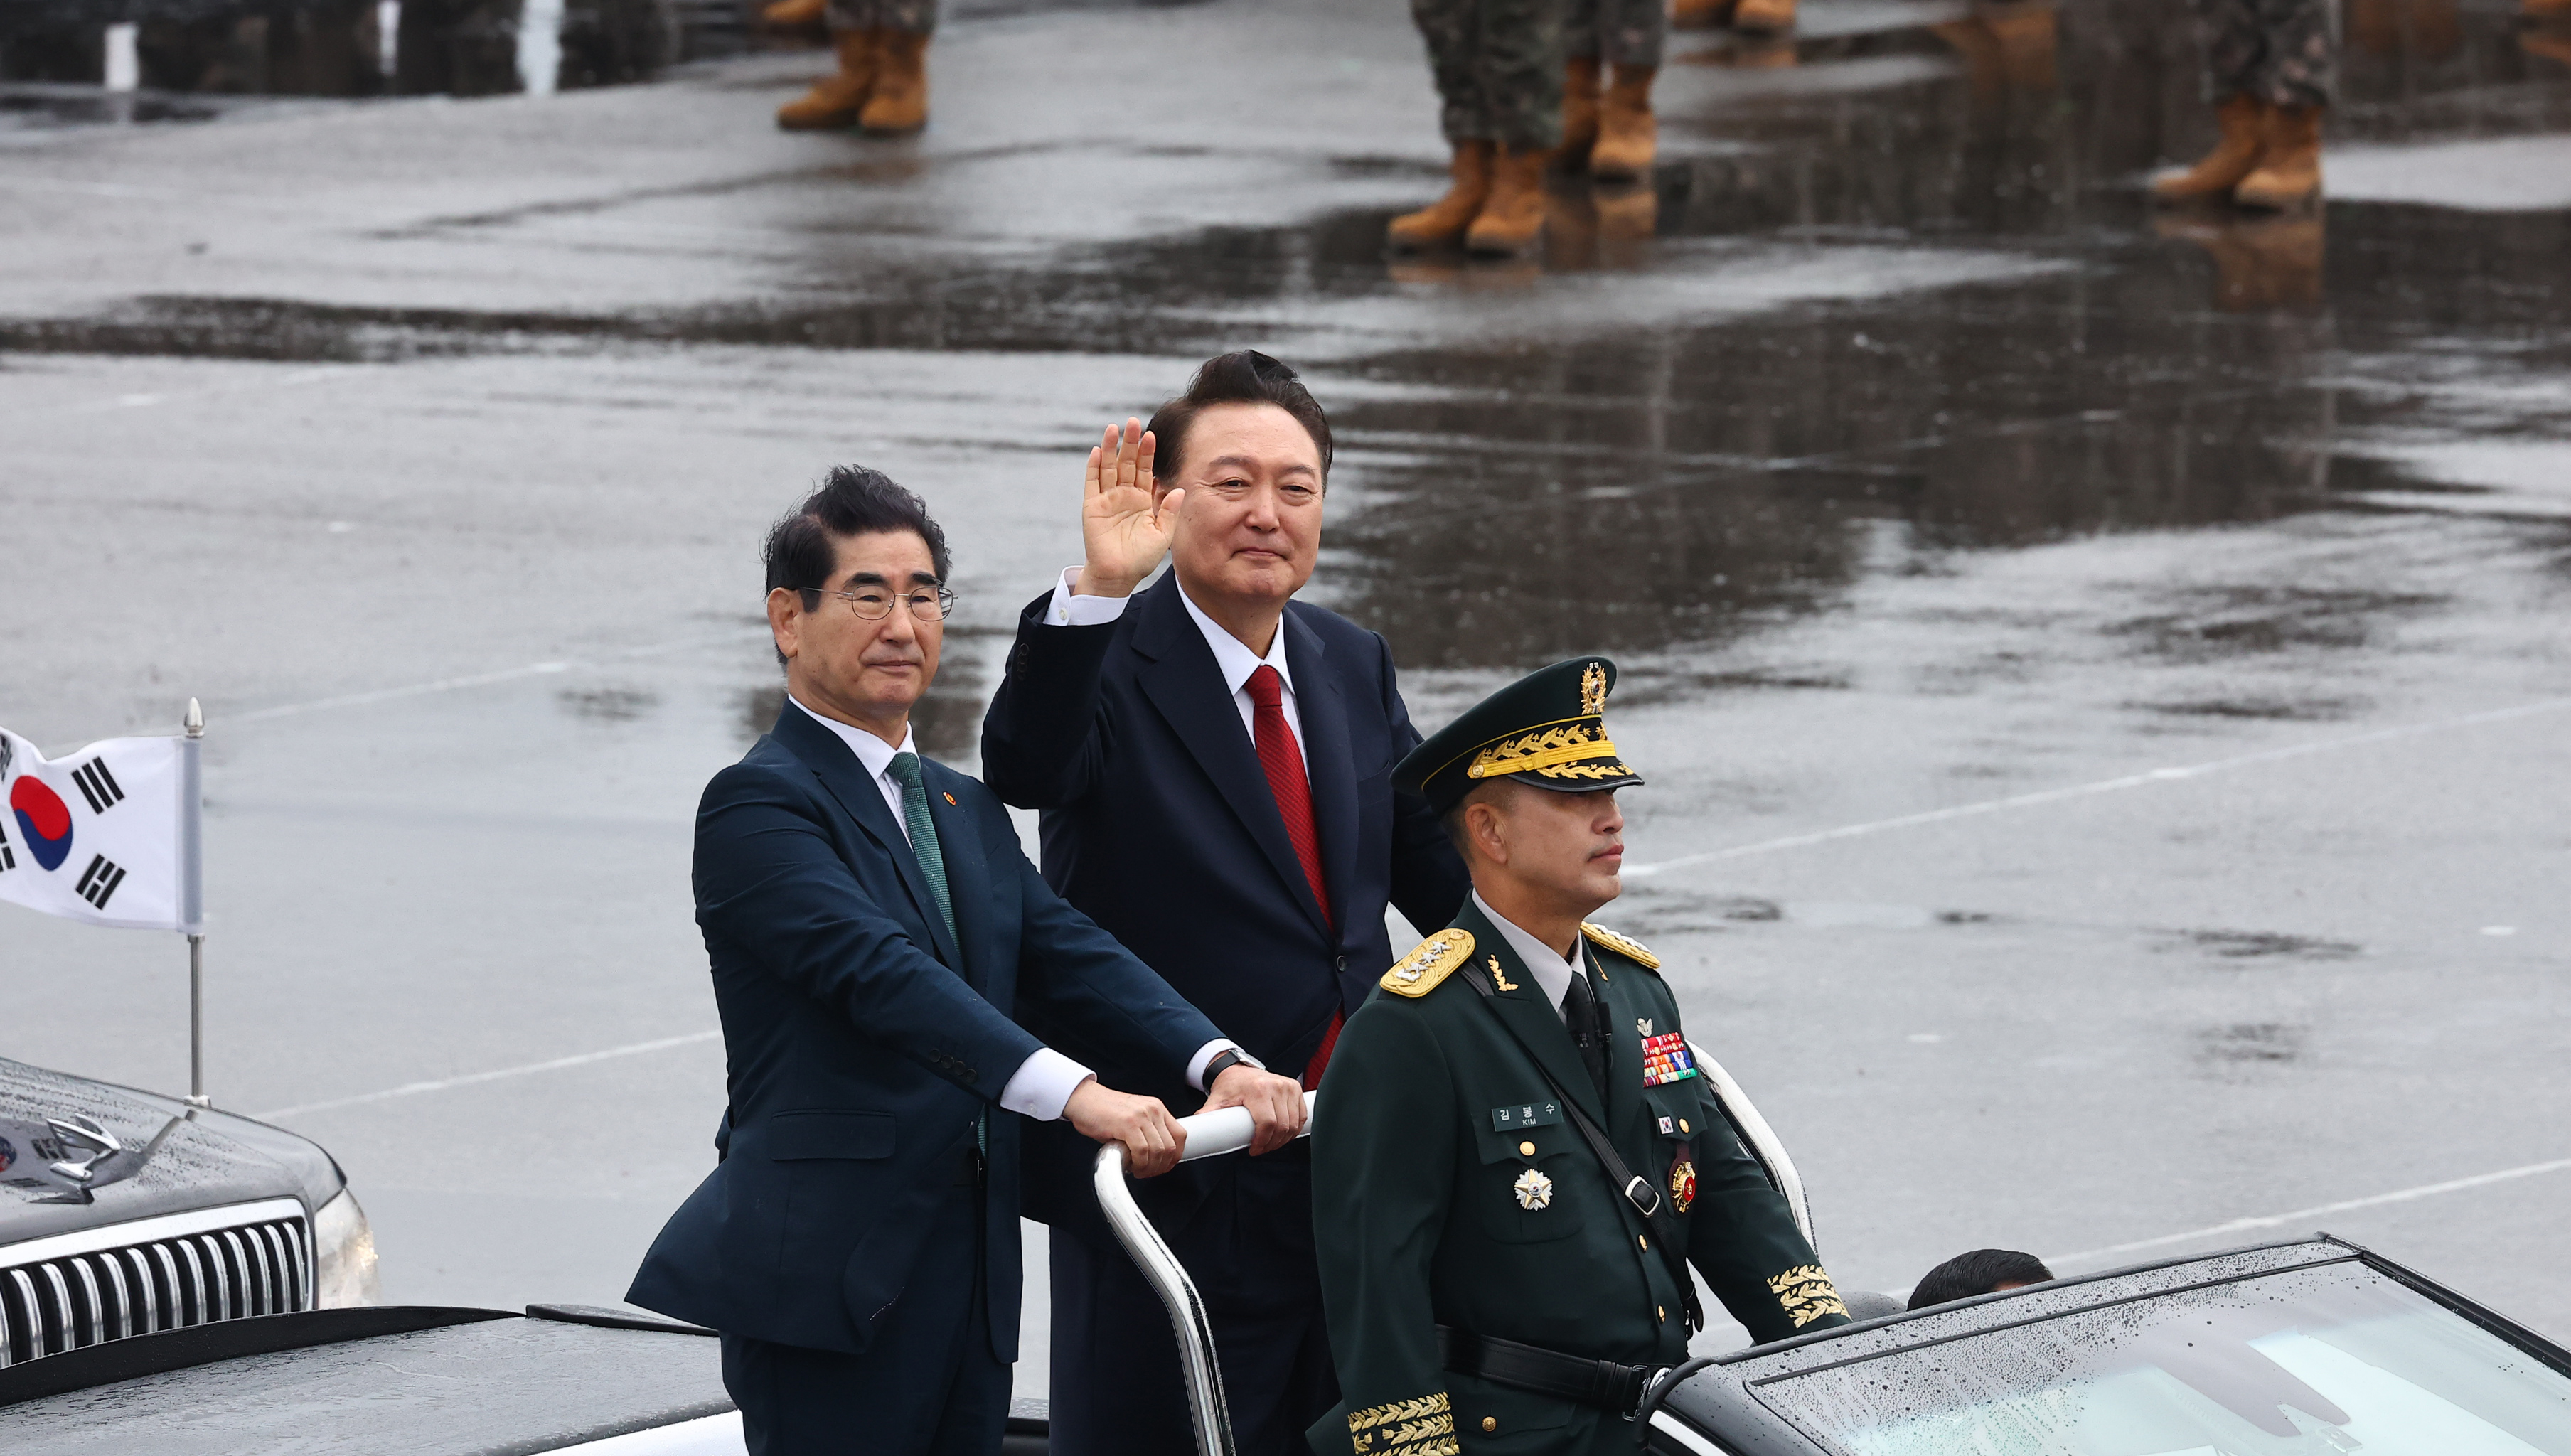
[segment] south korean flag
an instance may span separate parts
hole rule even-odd
[[[181,736],[107,739],[50,762],[27,739],[0,729],[0,900],[104,926],[195,932],[201,928],[198,740]]]

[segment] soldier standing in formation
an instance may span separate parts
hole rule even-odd
[[[1508,255],[1525,251],[1541,238],[1545,220],[1544,173],[1563,137],[1562,0],[1412,0],[1412,15],[1427,45],[1441,108],[1441,128],[1452,150],[1450,190],[1436,204],[1392,220],[1387,241],[1396,251],[1463,243],[1475,252]]]
[[[1648,178],[1656,150],[1656,125],[1649,98],[1664,52],[1669,23],[1663,0],[1569,0],[1563,33],[1566,54],[1562,157],[1567,167],[1583,167],[1600,181],[1627,182]]]
[[[2334,8],[2329,0],[2193,0],[2206,60],[2206,93],[2217,106],[2221,135],[2216,149],[2189,170],[2157,180],[2153,194],[2164,205],[2225,198],[2248,207],[2277,210],[2311,206],[2321,194],[2319,121],[2334,94],[2336,63]]]
[[[828,130],[855,127],[874,135],[899,135],[919,130],[928,118],[925,53],[937,19],[937,0],[776,0],[763,12],[770,25],[790,29],[818,18],[826,21],[838,65],[835,73],[818,81],[806,94],[781,106],[776,125],[785,130]]]
[[[1690,1058],[1675,999],[1647,949],[1583,918],[1619,893],[1622,825],[1614,790],[1641,782],[1606,734],[1602,713],[1616,670],[1602,658],[1545,668],[1492,696],[1408,754],[1392,773],[1396,786],[1424,794],[1462,850],[1476,889],[1454,921],[1392,967],[1343,1031],[1315,1111],[1312,1162],[1319,1264],[1342,1403],[1308,1433],[1320,1456],[1442,1456],[1483,1450],[1591,1452],[1632,1449],[1631,1414],[1659,1371],[1682,1361],[1698,1316],[1689,1262],[1759,1341],[1845,1324],[1848,1314],[1785,1201],[1741,1145]]]

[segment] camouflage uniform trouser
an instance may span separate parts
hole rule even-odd
[[[1412,0],[1412,15],[1427,44],[1435,83],[1442,102],[1441,127],[1449,142],[1494,141],[1513,150],[1550,150],[1560,145],[1563,77],[1562,28],[1563,0]]]
[[[1669,19],[1667,0],[1567,0],[1563,24],[1564,50],[1569,57],[1598,57],[1609,65],[1658,69],[1662,63]]]
[[[937,17],[937,0],[827,0],[826,15],[828,28],[834,33],[859,30],[891,30],[925,34],[933,32]]]
[[[2335,0],[2193,0],[2199,34],[2207,57],[2207,99],[2218,102],[2238,93],[2275,106],[2328,106],[2334,94],[2337,46]]]

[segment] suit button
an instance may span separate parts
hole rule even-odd
[[[1666,1322],[1667,1317],[1665,1306],[1656,1305],[1656,1317],[1661,1321]]]
[[[1335,964],[1335,969],[1341,972],[1345,972],[1346,958],[1343,954],[1336,957]]]
[[[1496,1432],[1497,1427],[1496,1417],[1485,1416],[1481,1422],[1481,1429],[1486,1433]]]
[[[1693,1132],[1687,1119],[1682,1118],[1679,1123],[1680,1130],[1684,1135]]]
[[[1648,1238],[1638,1234],[1638,1246],[1647,1251],[1649,1247]]]
[[[1533,1157],[1536,1152],[1536,1147],[1530,1140],[1520,1143],[1518,1150],[1522,1156]]]

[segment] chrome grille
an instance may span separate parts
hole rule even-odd
[[[0,1248],[0,1367],[119,1338],[228,1319],[304,1310],[313,1307],[313,1271],[307,1223],[298,1204],[278,1200],[263,1206],[148,1219],[69,1237],[46,1238]]]

